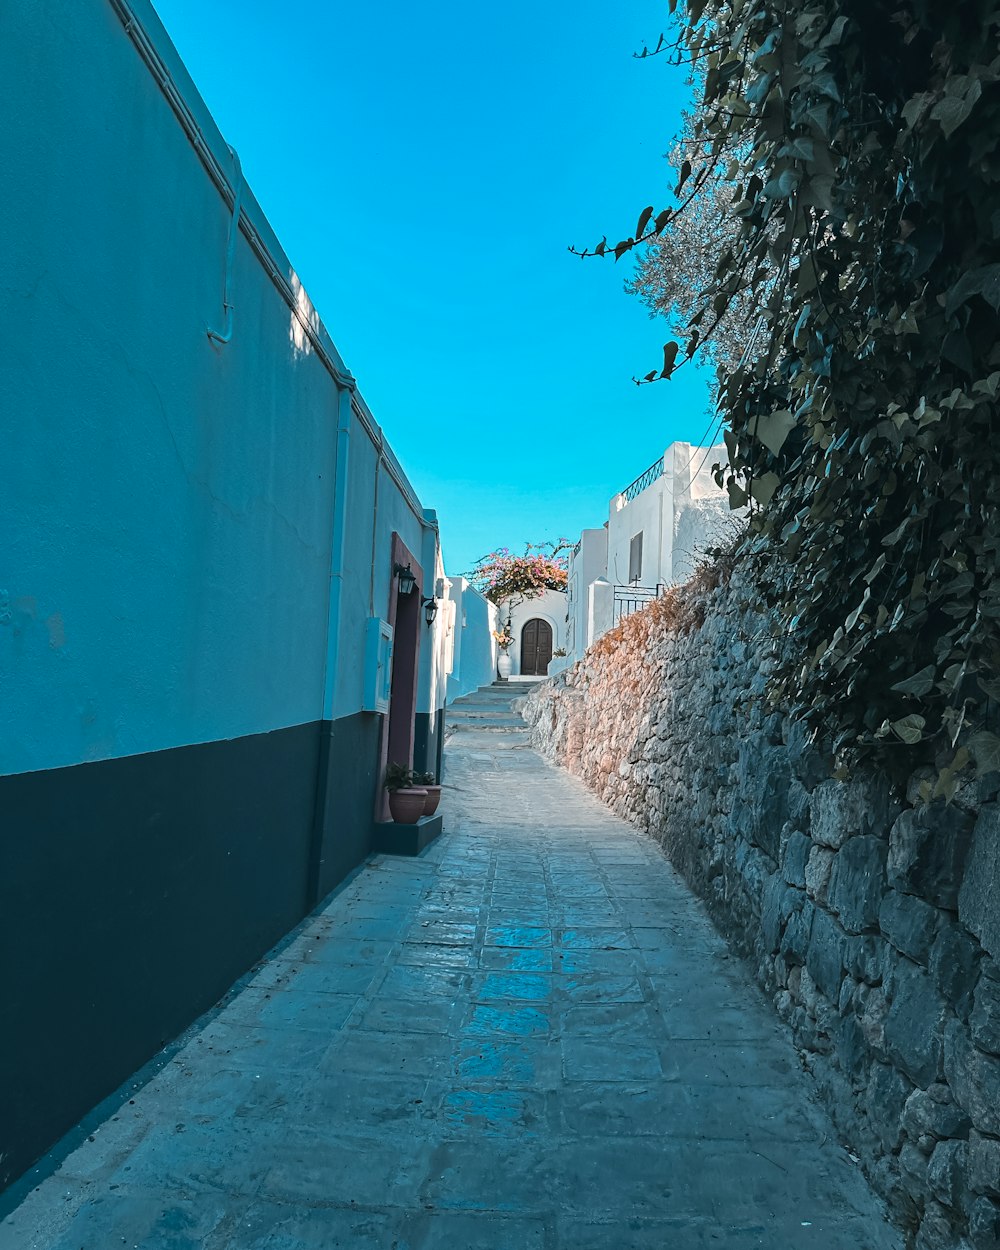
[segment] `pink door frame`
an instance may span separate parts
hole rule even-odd
[[[391,538],[388,622],[393,628],[393,653],[389,712],[383,719],[380,754],[380,783],[384,778],[391,750],[392,760],[412,768],[413,756],[422,614],[420,610],[423,596],[423,571],[418,561],[395,531]],[[417,583],[408,596],[400,596],[395,569],[397,565],[410,567]],[[377,821],[389,821],[388,799],[381,783],[377,792],[375,817]]]

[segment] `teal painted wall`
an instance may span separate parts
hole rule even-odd
[[[205,328],[222,326],[225,255],[231,210],[109,0],[0,6],[0,167],[15,172],[20,194],[5,196],[0,278],[3,546],[0,556],[0,657],[5,715],[0,723],[0,775],[235,737],[319,720],[323,715],[339,390],[315,343],[347,373],[250,191],[244,193],[245,220],[266,246],[313,334],[313,342],[242,232],[233,271],[234,334],[228,346],[210,341]],[[336,715],[350,715],[361,707],[360,659],[371,574],[375,455],[368,416],[355,416],[351,432],[345,609]],[[394,529],[420,551],[419,508],[388,450],[381,473],[375,549],[374,612],[384,614],[389,588],[389,538]],[[208,156],[233,178],[231,156],[147,2],[133,5],[207,143]]]
[[[207,327],[224,327],[223,293],[235,163],[146,0],[131,0],[132,34],[121,22],[122,0],[17,1],[0,5],[0,164],[5,173],[0,280],[0,809],[5,821],[0,860],[0,947],[32,946],[8,981],[0,1069],[19,1074],[0,1105],[0,1188],[210,1004],[369,851],[379,785],[383,718],[362,710],[365,626],[369,615],[389,617],[394,534],[435,572],[438,538],[248,189],[232,275],[233,335],[228,345],[210,340]],[[442,706],[444,676],[430,663],[420,697],[430,709]]]

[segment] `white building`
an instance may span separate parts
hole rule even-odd
[[[551,672],[572,662],[623,616],[632,613],[670,586],[688,579],[706,549],[724,538],[731,521],[727,497],[714,481],[712,466],[727,459],[725,446],[695,447],[685,442],[675,442],[639,477],[610,500],[608,520],[603,528],[584,530],[570,557],[568,578],[569,628],[566,660],[553,666]]]
[[[456,577],[450,581],[448,610],[449,614],[447,641],[449,674],[447,688],[448,703],[495,681],[498,649],[492,633],[497,627],[499,613],[496,605],[486,598],[465,577]]]
[[[560,590],[545,590],[540,596],[518,603],[511,608],[501,604],[500,620],[504,622],[510,617],[513,640],[509,652],[512,662],[511,676],[545,676],[556,651],[567,651],[567,593]]]
[[[585,529],[570,554],[568,565],[567,596],[568,620],[566,649],[570,656],[580,655],[597,635],[592,617],[593,603],[590,587],[600,580],[607,581],[608,547],[608,526],[599,528]]]

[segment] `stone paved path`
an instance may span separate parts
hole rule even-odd
[[[334,1250],[683,1250],[806,1247],[822,1250],[896,1250],[902,1243],[814,1103],[790,1045],[683,885],[652,844],[612,816],[579,785],[509,736],[459,732],[449,745],[448,833],[421,860],[376,859],[351,880],[154,1078],[128,1101],[0,1226],[1,1250]]]

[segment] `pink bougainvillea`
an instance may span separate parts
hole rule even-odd
[[[536,598],[549,589],[566,590],[568,557],[565,553],[570,545],[561,539],[558,543],[526,544],[524,555],[514,555],[505,547],[489,552],[479,560],[469,576],[474,585],[488,598],[496,603],[508,603],[512,600],[522,601]]]

